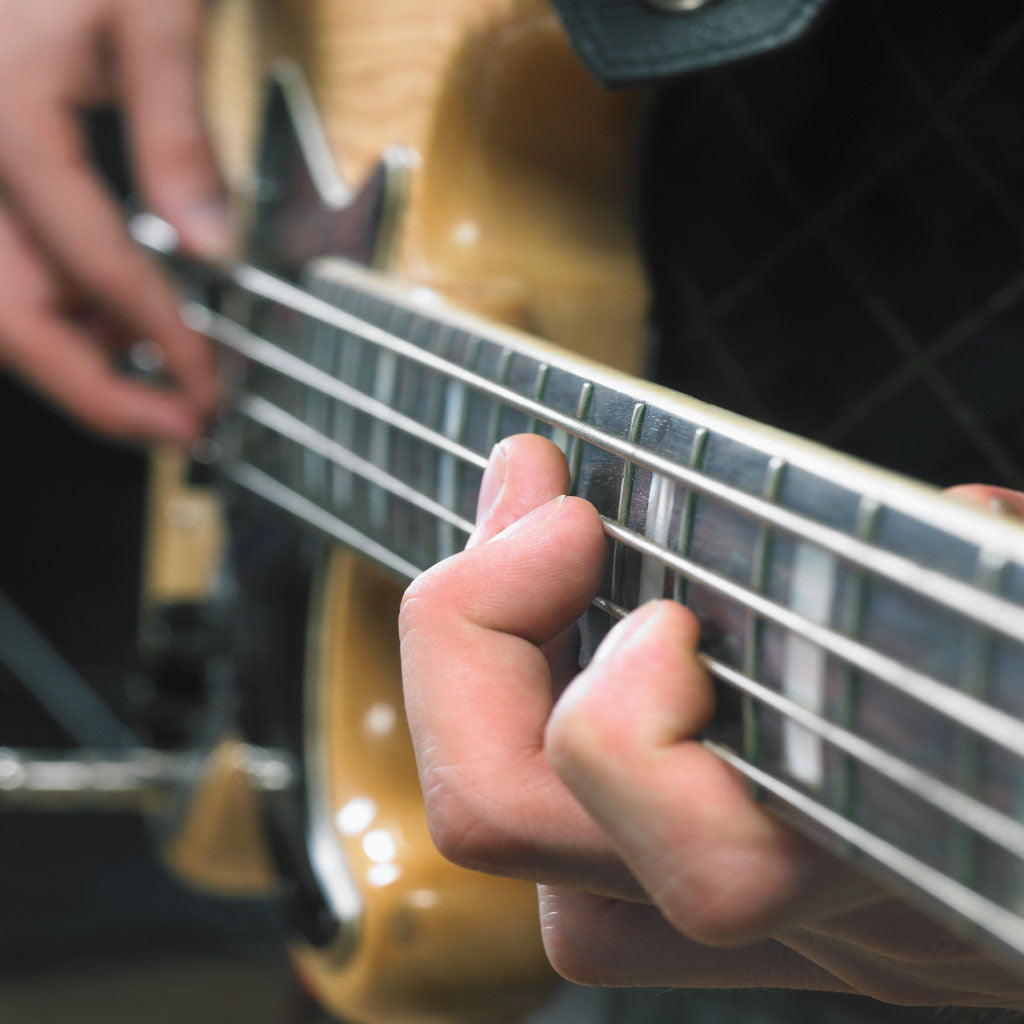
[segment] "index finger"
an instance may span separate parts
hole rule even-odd
[[[490,525],[478,544],[423,574],[408,590],[401,617],[402,655],[407,707],[432,834],[441,852],[456,862],[482,870],[636,895],[640,894],[600,831],[552,773],[543,753],[543,730],[553,702],[548,664],[540,647],[580,616],[593,597],[603,569],[607,547],[595,509],[578,498],[553,497],[503,530],[509,508],[521,514],[523,496],[533,506],[564,490],[568,480],[561,453],[543,438],[521,437],[504,442],[505,474],[493,507],[481,521]]]
[[[152,339],[162,347],[168,368],[190,398],[201,411],[211,411],[216,402],[216,384],[212,359],[205,340],[182,324],[177,299],[167,279],[132,243],[112,199],[96,177],[83,152],[72,110],[60,105],[56,97],[40,97],[33,94],[14,110],[8,111],[0,153],[0,175],[19,212],[40,244],[72,279],[118,317],[133,334]]]

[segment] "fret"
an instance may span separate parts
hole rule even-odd
[[[856,640],[862,637],[867,589],[867,577],[863,570],[854,570],[849,575],[847,592],[840,623],[841,633]],[[855,729],[860,703],[859,673],[851,666],[845,663],[840,666],[840,680],[841,694],[838,718],[840,725],[849,730]],[[854,816],[857,799],[857,764],[851,757],[845,756],[839,761],[837,787],[837,803],[840,813],[849,818]],[[874,539],[882,506],[876,500],[863,497],[858,503],[854,531],[855,536],[867,542]]]
[[[961,672],[961,689],[978,698],[986,698],[986,682],[989,677],[992,637],[990,632],[980,625],[974,624],[969,628]],[[976,734],[960,731],[955,734],[955,744],[952,753],[955,764],[954,773],[959,789],[967,794],[977,795],[981,782],[983,744]],[[976,888],[979,880],[979,847],[977,834],[960,823],[953,836],[953,873],[957,880]],[[978,552],[974,576],[976,585],[985,592],[995,593],[1000,590],[1007,560],[981,548]]]
[[[431,428],[437,437],[446,437],[442,430],[446,384],[446,376],[420,366],[420,371],[427,376],[429,382],[425,388],[426,398],[423,422],[426,427]],[[425,461],[430,480],[427,486],[436,497],[440,493],[441,461],[446,455],[433,447]],[[425,531],[425,547],[429,550],[431,562],[442,559],[443,543],[446,537],[436,524],[427,524]],[[441,351],[442,339],[447,336],[444,326],[434,321],[424,336],[423,345],[433,351]]]
[[[468,417],[467,390],[459,381],[449,379],[446,386],[443,413],[443,434],[463,445]],[[454,508],[458,505],[459,495],[458,463],[450,455],[441,455],[438,470],[438,499],[448,508]],[[456,537],[452,528],[446,524],[439,524],[437,539],[439,558],[445,558],[462,548],[463,539]],[[477,355],[478,343],[476,339],[468,338],[469,363],[474,363]]]
[[[397,386],[397,357],[394,353],[375,349],[372,365],[373,397],[383,405],[393,408]],[[366,451],[369,461],[380,466],[389,466],[390,435],[390,425],[380,420],[373,420],[370,424]],[[388,514],[393,509],[386,492],[380,489],[371,489],[368,494],[368,510],[369,520],[376,532],[384,532],[390,523],[393,527],[394,518]],[[392,327],[398,311],[392,307],[386,312],[382,326]]]
[[[624,528],[627,524],[632,501],[635,473],[635,465],[627,460],[623,465],[616,520]],[[623,560],[627,549],[616,543],[613,547],[610,595],[612,600],[622,604],[623,572]],[[641,434],[647,403],[639,402],[633,408],[627,437],[631,443],[636,443]]]
[[[693,539],[693,530],[696,505],[696,494],[692,488],[687,488],[684,493],[683,504],[676,549],[682,557],[689,558]],[[698,427],[694,434],[687,467],[694,473],[702,473],[708,445],[709,431],[706,427]],[[677,572],[674,576],[673,595],[674,599],[682,603],[686,603],[688,586],[688,579]]]
[[[744,696],[742,706],[742,743],[744,755],[749,762],[756,765],[761,764],[761,725],[760,706],[750,697]],[[751,559],[750,588],[754,593],[764,594],[772,550],[772,533],[769,525],[762,523],[758,531]],[[762,658],[764,635],[764,620],[751,612],[748,616],[744,650],[744,671],[749,678],[760,678],[762,673]],[[765,470],[762,496],[773,502],[777,500],[786,465],[782,459],[774,457],[769,460]],[[786,751],[798,750],[802,758],[807,757],[803,733],[785,736]],[[812,753],[817,748],[810,746]]]
[[[357,379],[361,345],[360,341],[349,332],[337,330],[335,334],[335,351],[333,363],[338,380],[351,387],[355,386]],[[350,444],[354,431],[355,407],[335,393],[332,403],[332,414],[331,435],[337,442]],[[350,509],[353,503],[354,479],[351,473],[337,465],[332,468],[330,486],[332,506],[338,509]],[[329,297],[338,304],[351,302],[351,291],[340,289]]]
[[[583,445],[582,439],[576,434],[571,434],[571,449],[568,455],[570,478],[569,490],[571,494],[578,494]],[[589,418],[594,392],[594,384],[589,381],[584,381],[581,385],[576,406],[576,419],[582,423],[586,423]]]
[[[501,428],[501,402],[493,401],[491,407],[491,417],[487,435],[489,440],[488,445],[488,453],[502,439]],[[502,388],[507,388],[509,377],[511,370],[513,353],[510,348],[504,348],[500,356],[498,372],[495,379],[497,384]]]
[[[531,392],[533,399],[539,403],[543,404],[550,374],[550,365],[545,362],[540,362],[537,366],[533,385]],[[532,433],[541,433],[541,421],[536,417],[531,417],[528,422],[527,432]]]
[[[456,440],[467,448],[472,448],[483,440],[483,432],[489,424],[492,401],[472,389],[465,389],[465,407]],[[478,501],[478,497],[483,475],[482,471],[461,461],[457,466],[456,506],[462,516],[475,523]],[[479,373],[487,373],[488,349],[481,339],[470,336],[466,364]],[[490,449],[484,440],[479,449],[482,456],[489,458]]]
[[[307,449],[303,454],[303,490],[315,500],[324,501],[327,495],[327,483],[330,470],[328,460]],[[313,320],[306,329],[310,332],[309,362],[320,369],[329,370],[332,364],[336,341],[333,330],[327,325]],[[327,433],[330,414],[330,401],[327,396],[311,388],[306,388],[303,421],[318,432]]]

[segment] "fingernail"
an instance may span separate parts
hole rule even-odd
[[[604,638],[595,651],[589,665],[597,665],[620,653],[645,635],[649,626],[656,620],[663,606],[662,600],[651,600],[617,623]]]
[[[493,447],[483,475],[477,501],[476,526],[467,541],[466,548],[470,549],[480,543],[482,538],[489,513],[495,507],[504,485],[507,466],[507,455],[499,442]]]
[[[1011,520],[1020,521],[1024,520],[1021,509],[1002,498],[994,496],[989,499],[988,508],[991,513]]]
[[[488,543],[506,539],[511,536],[518,533],[540,525],[550,519],[560,511],[564,504],[567,496],[562,495],[539,507],[505,528],[489,540]]]
[[[220,199],[206,199],[192,205],[188,210],[185,216],[184,226],[187,231],[187,244],[199,255],[210,260],[225,260],[230,257],[233,247],[233,233],[225,205]]]
[[[495,505],[505,482],[507,463],[507,455],[499,442],[494,447],[490,454],[488,463],[482,478],[477,505],[477,523],[481,522]]]

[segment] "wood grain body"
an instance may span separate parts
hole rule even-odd
[[[459,869],[440,858],[431,844],[402,701],[400,663],[395,639],[400,592],[389,579],[353,555],[336,548],[320,589],[320,625],[311,636],[309,712],[319,718],[320,747],[310,747],[306,768],[328,779],[329,801],[347,864],[362,897],[364,907],[356,950],[342,966],[312,948],[296,948],[293,953],[301,974],[327,1005],[357,1021],[514,1020],[548,991],[553,979],[540,945],[535,886]]]
[[[223,0],[211,10],[208,71],[209,119],[227,179],[243,209],[252,184],[252,155],[258,134],[260,81],[273,60],[289,57],[303,67],[344,181],[358,189],[387,147],[400,143],[417,154],[390,270],[403,279],[430,287],[458,304],[635,375],[643,370],[647,294],[631,223],[629,194],[642,97],[600,91],[580,67],[549,8],[536,0],[290,0]],[[535,887],[463,871],[442,860],[430,841],[402,706],[396,627],[400,588],[356,557],[335,549],[313,604],[323,611],[311,631],[307,688],[319,722],[307,767],[325,781],[331,822],[354,801],[373,807],[373,819],[360,831],[334,830],[364,903],[356,951],[343,960],[305,946],[294,951],[301,974],[329,1008],[351,1020],[372,1022],[484,1020],[516,1017],[554,980],[540,946]],[[210,806],[228,805],[207,786],[174,850],[174,864],[207,886],[225,861],[203,868],[208,849],[218,849]],[[369,831],[390,837],[396,851],[389,870],[366,851]],[[249,881],[260,878],[255,856]]]
[[[210,117],[230,180],[244,189],[258,114],[253,85],[276,57],[294,58],[305,71],[343,179],[355,188],[367,178],[388,145],[403,144],[419,155],[393,271],[406,280],[427,285],[464,305],[635,375],[643,370],[647,291],[634,236],[630,196],[642,95],[604,92],[587,77],[548,7],[536,0],[449,0],[428,4],[397,0],[301,0],[251,5],[244,0],[225,0],[213,33]]]

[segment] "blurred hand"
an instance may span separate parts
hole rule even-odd
[[[696,653],[697,623],[686,609],[669,601],[646,604],[613,628],[586,669],[573,677],[571,625],[591,601],[601,577],[607,547],[595,509],[580,499],[561,497],[569,483],[564,459],[554,446],[538,437],[520,436],[501,442],[483,479],[477,527],[465,551],[421,575],[406,593],[401,622],[406,699],[433,838],[444,855],[468,867],[540,881],[542,927],[548,955],[559,972],[586,984],[694,987],[788,987],[860,992],[899,1003],[1014,1006],[1024,1001],[1023,983],[788,829],[750,798],[746,782],[695,739],[713,711],[713,692]]]
[[[197,79],[203,0],[48,0],[44,3],[0,0],[0,289],[0,363],[93,429],[113,437],[186,442],[195,435],[217,400],[213,363],[205,341],[181,323],[173,290],[157,268],[131,242],[115,204],[94,173],[84,151],[80,122],[84,108],[117,100],[126,113],[135,172],[149,207],[175,225],[186,249],[206,257],[227,256],[231,241],[219,181],[203,128]],[[141,337],[157,342],[177,390],[158,389],[120,377],[112,368],[111,357]]]

